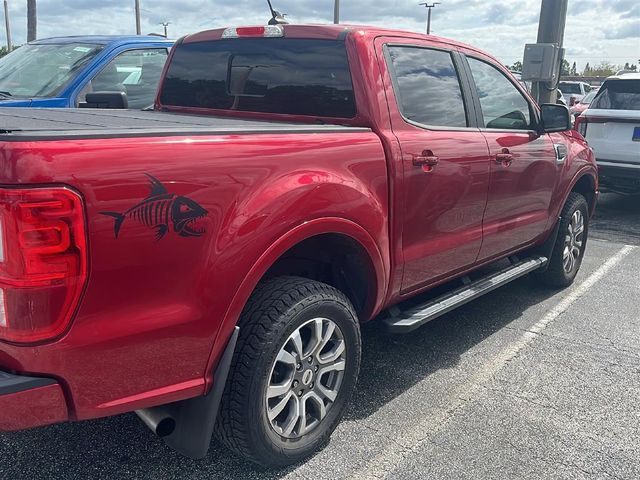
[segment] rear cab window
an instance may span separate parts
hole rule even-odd
[[[221,110],[350,119],[356,116],[356,106],[351,75],[344,41],[330,40],[283,38],[244,38],[204,41],[177,45],[163,85],[159,102],[164,106],[191,107]]]
[[[590,105],[590,109],[625,110],[640,110],[640,78],[632,79],[614,79],[606,80],[598,92],[595,98]]]

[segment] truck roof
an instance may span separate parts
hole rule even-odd
[[[367,25],[351,24],[286,24],[282,26],[284,30],[284,36],[291,38],[301,38],[338,39],[343,38],[347,35],[354,34],[371,37],[384,36],[393,36],[407,38],[420,38],[429,39],[433,41],[440,42],[473,50],[480,51],[475,47],[447,38],[408,31]],[[219,40],[226,28],[212,29],[185,36],[182,40],[185,43],[190,43],[211,40]],[[246,25],[237,25],[236,27],[241,27]]]
[[[114,35],[88,35],[86,36],[73,36],[55,37],[40,39],[30,42],[30,44],[58,44],[81,43],[88,43],[104,45],[114,44],[147,43],[160,43],[173,44],[175,41],[159,36],[152,35],[136,36]]]

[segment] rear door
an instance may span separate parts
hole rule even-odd
[[[404,195],[402,211],[395,212],[402,217],[402,250],[404,258],[403,292],[414,290],[472,266],[476,261],[482,241],[482,221],[487,198],[489,175],[489,162],[486,141],[477,127],[468,85],[461,81],[460,55],[436,43],[422,40],[390,39],[378,39],[378,49],[384,52],[383,71],[386,75],[386,89],[393,131],[400,143],[402,154],[403,185],[399,187]]]
[[[467,58],[469,75],[477,93],[476,104],[483,135],[488,143],[491,169],[487,206],[484,218],[484,240],[479,256],[479,261],[500,257],[535,241],[546,229],[549,219],[550,206],[559,168],[553,143],[548,135],[541,135],[536,132],[537,109],[518,83],[507,75],[506,71],[497,67],[490,59],[468,54]]]

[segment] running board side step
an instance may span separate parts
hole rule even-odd
[[[383,320],[392,333],[408,333],[448,312],[523,276],[546,266],[548,262],[547,257],[541,256],[519,261],[504,269],[472,282],[468,282],[463,286],[427,302],[404,311],[400,311],[397,307],[389,310],[393,315]]]

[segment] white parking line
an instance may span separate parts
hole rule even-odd
[[[443,429],[456,414],[460,410],[483,391],[483,387],[510,361],[514,358],[551,324],[564,313],[629,254],[639,247],[625,246],[609,259],[583,282],[576,287],[557,305],[529,329],[515,342],[496,356],[473,376],[471,380],[453,391],[446,408],[433,415],[416,420],[413,428],[399,432],[387,432],[395,438],[362,469],[352,474],[349,479],[364,479],[387,478],[400,464],[405,459],[415,452],[432,437]]]

